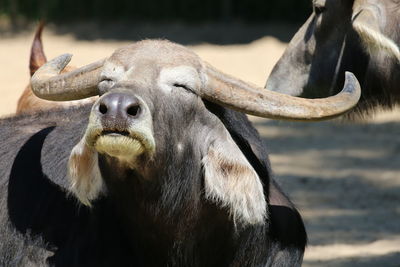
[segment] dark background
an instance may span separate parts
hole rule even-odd
[[[311,11],[311,0],[111,0],[0,0],[0,14],[11,19],[15,24],[18,21],[29,21],[43,19],[49,22],[53,22],[57,23],[78,20],[92,20],[96,21],[101,20],[132,20],[164,22],[164,21],[183,22],[228,22],[232,21],[251,22],[286,21],[296,23],[304,21],[304,19]]]

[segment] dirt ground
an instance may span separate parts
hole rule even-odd
[[[309,244],[305,255],[304,266],[400,266],[400,110],[389,112],[382,112],[368,122],[357,124],[352,123],[344,124],[336,122],[306,123],[280,122],[257,118],[252,118],[269,148],[272,165],[276,178],[298,207],[305,221],[309,237]],[[149,26],[133,27],[125,26],[113,29],[105,26],[100,29],[89,24],[80,26],[60,27],[49,26],[45,31],[43,38],[48,59],[67,52],[74,54],[71,65],[79,66],[110,55],[116,49],[138,39],[160,37],[166,37],[188,45],[204,59],[225,72],[229,73],[258,85],[263,86],[271,69],[286,47],[286,42],[293,33],[294,27],[260,25],[247,26],[183,27],[178,25],[153,27]],[[28,56],[33,33],[33,28],[16,34],[0,33],[0,77],[2,96],[0,100],[0,115],[11,114],[15,109],[17,100],[28,80]]]

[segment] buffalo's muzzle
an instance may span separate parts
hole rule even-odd
[[[116,92],[107,94],[100,98],[96,105],[94,109],[96,111],[104,130],[109,132],[124,133],[129,126],[135,124],[136,121],[140,120],[142,113],[142,109],[140,100],[135,96],[131,94]]]
[[[110,92],[104,95],[94,104],[85,139],[87,144],[93,147],[100,153],[109,155],[130,163],[132,166],[138,156],[144,154],[151,156],[155,149],[155,143],[153,135],[151,114],[148,107],[144,101],[127,90],[121,90],[114,92]]]

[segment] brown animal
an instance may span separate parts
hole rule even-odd
[[[34,95],[32,91],[31,84],[29,83],[18,100],[16,113],[19,114],[27,112],[33,112],[46,109],[55,108],[64,108],[68,107],[72,105],[79,105],[91,102],[95,99],[89,99],[81,101],[73,101],[57,102],[44,100],[39,98]],[[44,51],[41,37],[44,26],[44,22],[40,22],[35,34],[32,44],[29,65],[30,75],[32,76],[41,66],[47,62],[47,60]],[[61,72],[64,73],[69,72],[77,68],[72,66],[68,66]]]

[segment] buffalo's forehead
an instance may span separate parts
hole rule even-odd
[[[158,68],[185,65],[191,66],[197,69],[201,69],[201,61],[196,54],[183,46],[164,40],[143,40],[122,48],[115,51],[109,59],[111,61],[127,70],[136,65],[149,65],[146,67]]]

